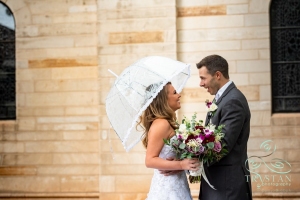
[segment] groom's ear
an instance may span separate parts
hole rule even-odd
[[[223,75],[220,71],[216,71],[215,74],[216,77],[219,81],[223,76]]]

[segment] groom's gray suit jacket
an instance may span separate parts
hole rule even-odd
[[[217,190],[213,190],[202,177],[201,180],[199,199],[204,200],[247,200],[252,199],[251,185],[249,169],[248,165],[244,166],[247,159],[247,146],[250,130],[250,118],[251,116],[247,101],[245,97],[236,87],[234,83],[231,83],[216,103],[218,107],[215,113],[211,118],[211,122],[217,126],[223,124],[224,124],[223,133],[225,133],[224,139],[226,144],[226,148],[229,153],[218,162],[213,163],[208,166],[206,164],[204,167],[208,180]],[[207,115],[206,124],[209,122],[209,115]]]

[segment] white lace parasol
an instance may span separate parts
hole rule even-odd
[[[177,92],[181,92],[182,89],[190,75],[190,65],[166,57],[156,56],[150,56],[141,59],[125,69],[120,76],[118,76],[108,94],[106,101],[106,113],[113,128],[121,140],[124,148],[128,151],[141,140],[143,133],[142,127],[136,127],[138,121],[142,113],[148,106],[167,82],[171,82]]]

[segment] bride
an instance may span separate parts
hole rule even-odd
[[[180,100],[181,95],[177,93],[171,83],[167,83],[154,99],[152,103],[146,109],[141,117],[139,124],[143,125],[145,129],[143,144],[146,148],[146,154],[145,163],[147,168],[154,168],[154,173],[149,192],[146,200],[190,200],[192,199],[186,175],[184,170],[199,170],[199,161],[192,159],[186,159],[178,161],[172,161],[167,159],[176,157],[169,146],[165,145],[163,139],[169,139],[175,136],[175,129],[177,129],[176,122],[175,124],[176,116],[175,111],[181,107]],[[167,171],[172,171],[171,175],[164,175]],[[150,90],[154,86],[152,85],[146,89]],[[164,173],[160,173],[161,169]],[[173,172],[177,170],[177,174]]]

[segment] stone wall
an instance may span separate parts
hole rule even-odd
[[[13,11],[16,25],[16,39],[17,121],[1,121],[1,142],[0,147],[1,151],[0,186],[1,196],[62,196],[66,195],[77,196],[94,196],[99,193],[100,152],[99,135],[99,112],[98,57],[97,45],[98,41],[97,32],[97,1],[38,1],[8,0],[3,2]]]
[[[192,75],[182,93],[182,108],[178,113],[179,119],[184,115],[190,116],[196,111],[199,118],[204,118],[206,113],[204,101],[212,98],[205,90],[199,87],[198,73],[195,64],[205,56],[211,54],[220,54],[229,61],[231,78],[248,99],[252,115],[249,145],[249,156],[258,156],[263,152],[259,148],[262,142],[270,139],[277,145],[276,158],[286,159],[292,166],[290,191],[276,191],[277,187],[259,189],[254,177],[253,189],[256,199],[292,197],[296,200],[299,186],[299,163],[297,159],[299,142],[300,122],[300,114],[280,115],[271,115],[269,23],[268,15],[270,0],[188,0],[166,0],[162,1],[118,0],[1,0],[11,8],[16,19],[17,121],[0,121],[0,198],[21,199],[25,198],[72,199],[145,199],[152,176],[152,169],[147,169],[144,164],[145,150],[140,143],[127,154],[120,141],[110,126],[105,110],[105,98],[115,78],[108,69],[119,75],[125,67],[142,57],[150,55],[160,55],[180,60],[191,64]],[[191,189],[195,200],[198,194],[199,184],[192,184]],[[266,168],[258,174],[273,176]]]

